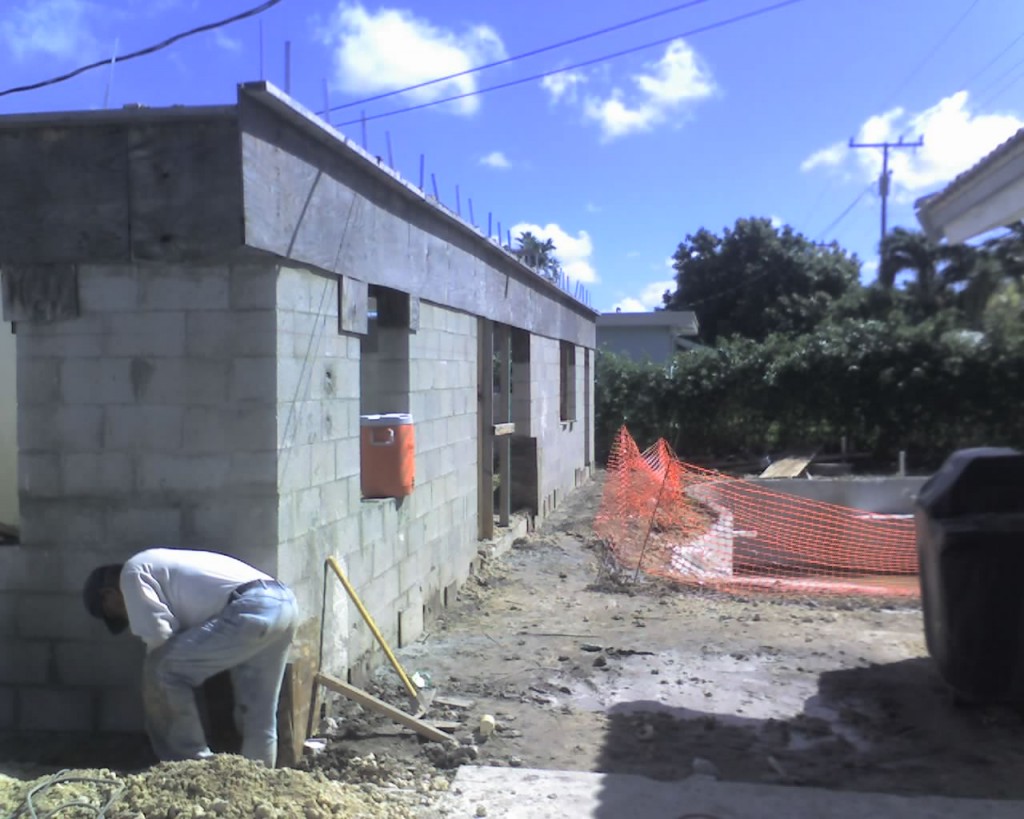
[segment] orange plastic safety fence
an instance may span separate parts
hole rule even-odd
[[[908,515],[884,515],[803,498],[681,462],[663,439],[642,453],[624,426],[619,432],[611,448],[602,503],[594,525],[598,535],[606,540],[621,566],[683,583],[737,590],[750,589],[798,593],[835,593],[916,597],[918,564],[913,518]]]

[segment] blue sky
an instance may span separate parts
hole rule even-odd
[[[365,112],[367,149],[392,160],[399,173],[417,184],[422,153],[428,193],[435,178],[441,200],[454,209],[458,187],[464,218],[472,199],[475,222],[551,237],[567,272],[586,284],[595,309],[649,310],[673,282],[668,260],[681,240],[702,227],[718,232],[741,216],[764,216],[787,223],[814,240],[837,240],[864,260],[863,280],[874,277],[879,229],[879,150],[849,150],[846,142],[925,138],[924,149],[893,151],[889,225],[915,227],[913,199],[942,186],[1024,125],[1024,2],[1015,0],[806,0],[739,22],[685,37],[686,32],[772,5],[779,0],[706,0],[639,24],[421,90],[335,111],[330,121],[361,142],[360,114]],[[150,56],[94,71],[62,84],[0,97],[0,114],[144,105],[233,103],[236,83],[261,79],[285,87],[285,42],[291,42],[290,94],[311,109],[341,105],[539,48],[679,5],[671,0],[521,0],[517,4],[440,0],[396,0],[387,3],[328,0],[284,0],[261,15],[181,42]],[[0,8],[0,91],[134,50],[257,5],[259,0],[5,0]],[[662,43],[627,55],[433,107],[372,119],[401,108],[549,72],[657,41]]]

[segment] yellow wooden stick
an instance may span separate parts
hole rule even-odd
[[[327,562],[339,579],[364,620],[407,690],[411,698],[422,704],[422,699],[419,691],[410,679],[393,653],[370,614],[362,603],[355,590],[345,575],[339,563],[333,556],[327,557]]]

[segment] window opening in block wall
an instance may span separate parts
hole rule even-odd
[[[0,384],[8,385],[7,389],[0,389],[0,546],[16,545],[20,542],[19,527],[17,416],[16,368],[17,364],[15,326],[12,322],[9,326],[0,325]]]
[[[412,331],[413,315],[408,294],[382,286],[370,285],[367,289],[367,333],[361,338],[360,361],[360,462],[362,496],[367,499],[403,497],[411,492],[414,479],[413,421],[410,417],[410,335]]]
[[[560,341],[560,420],[565,422],[576,420],[576,375],[575,346],[572,342]]]

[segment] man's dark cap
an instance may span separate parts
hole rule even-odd
[[[89,575],[86,581],[83,592],[83,598],[85,606],[90,615],[104,621],[109,631],[113,634],[118,634],[124,631],[128,626],[127,618],[107,616],[103,610],[102,599],[102,591],[109,589],[118,590],[122,564],[109,564],[95,568]]]

